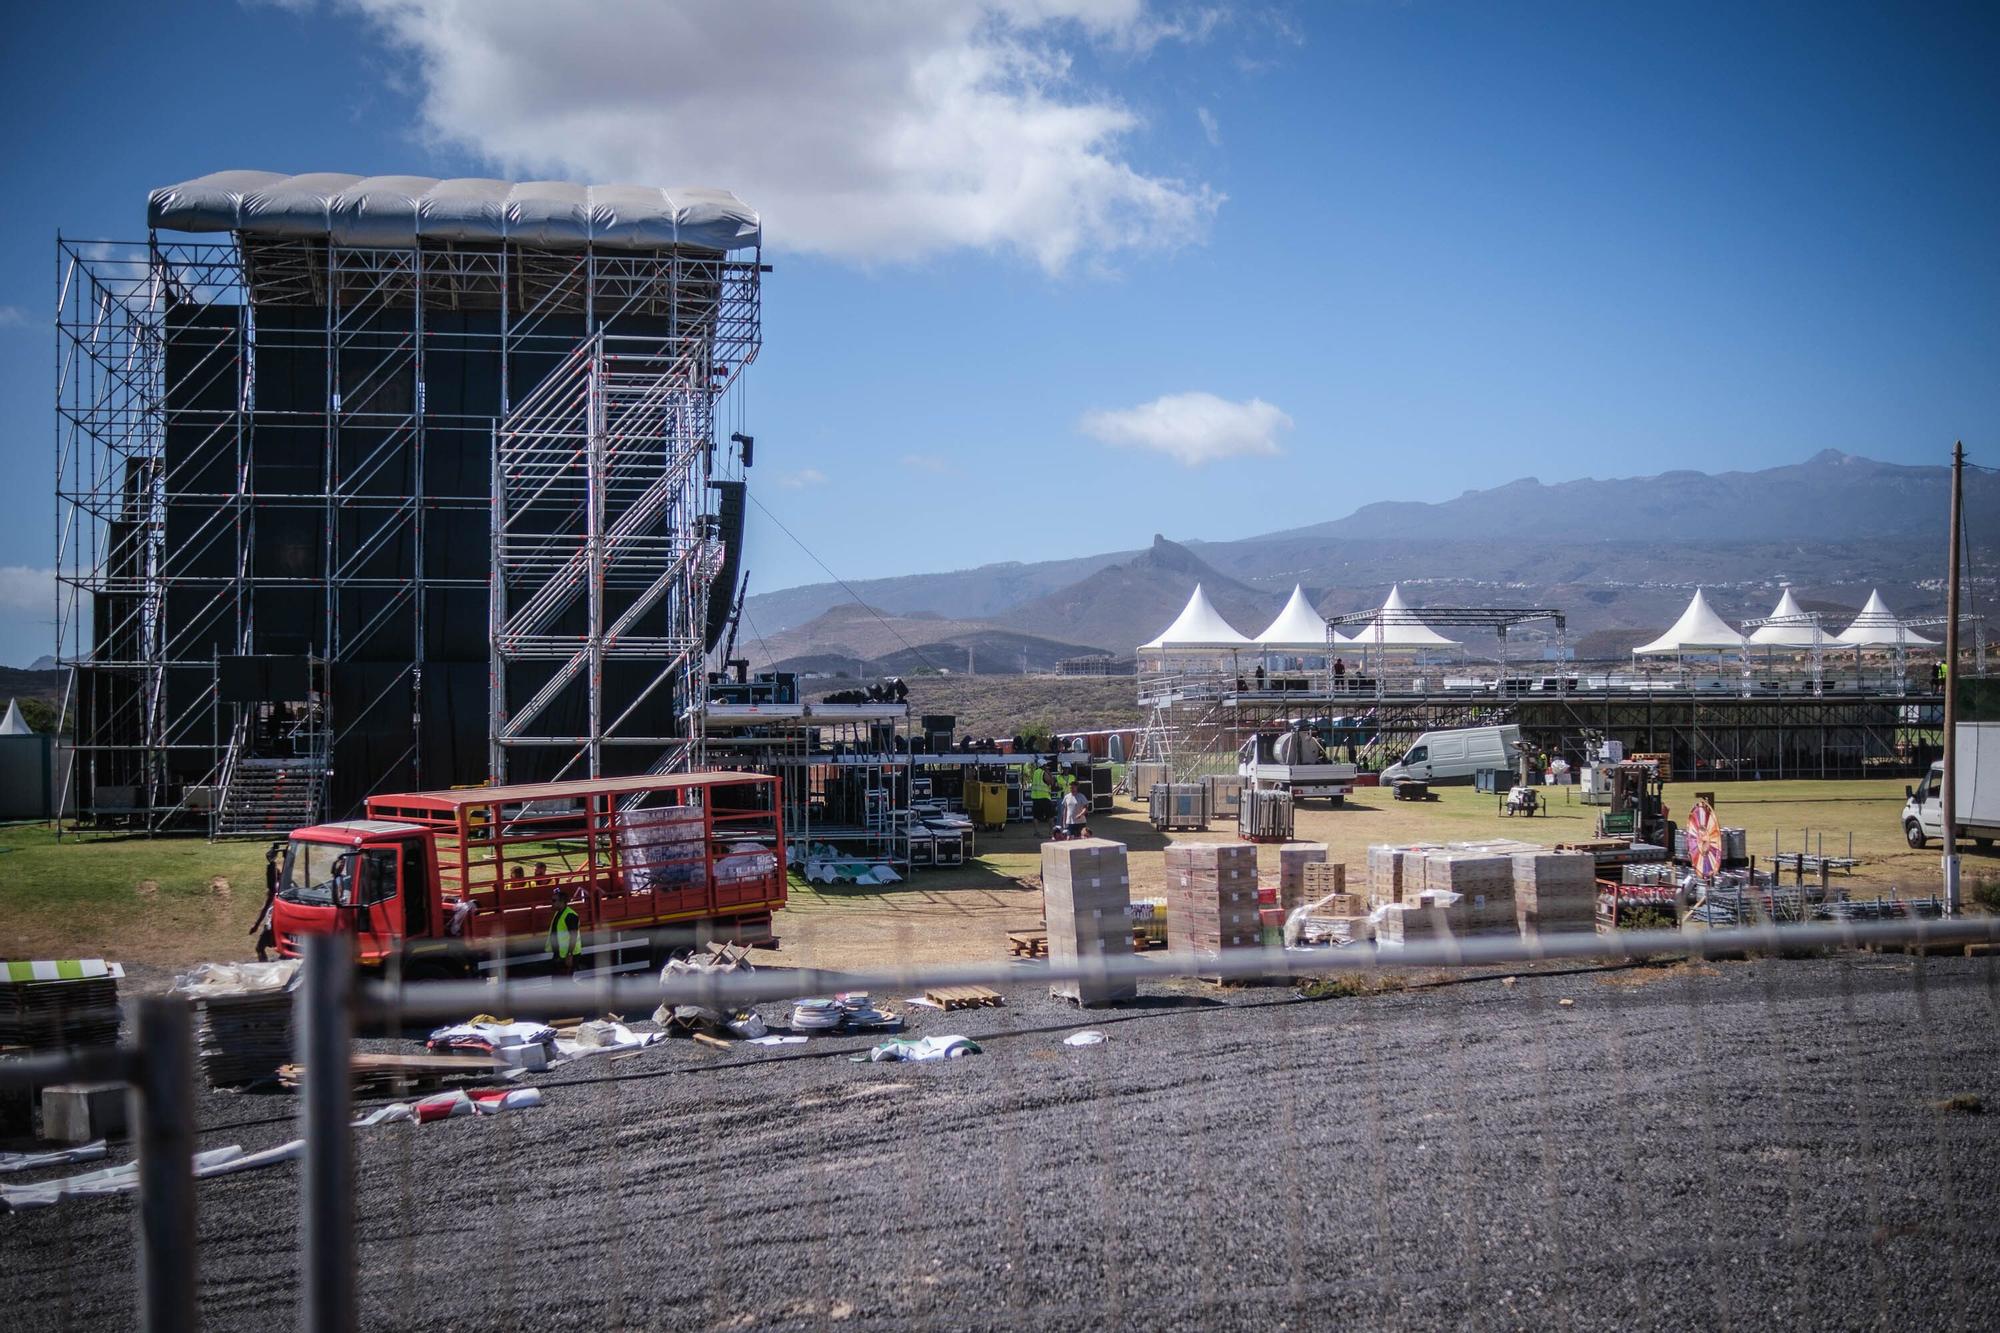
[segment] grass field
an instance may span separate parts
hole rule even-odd
[[[250,927],[261,905],[263,844],[134,838],[57,841],[45,827],[13,827],[0,834],[0,958],[100,956],[165,966],[251,955]],[[987,958],[1004,951],[1006,930],[1034,926],[1040,916],[1039,843],[1031,825],[979,838],[976,857],[958,869],[918,871],[902,884],[845,889],[794,882],[790,905],[777,921],[781,962],[830,966]],[[1749,851],[1761,860],[1770,856],[1774,832],[1783,851],[1796,850],[1807,836],[1829,853],[1853,851],[1862,866],[1834,882],[1858,896],[1934,893],[1940,888],[1939,848],[1912,851],[1904,845],[1898,818],[1904,795],[1901,780],[1740,783],[1715,788],[1723,825],[1747,829]],[[1500,816],[1495,797],[1455,786],[1430,803],[1395,803],[1386,790],[1362,788],[1338,810],[1315,801],[1298,815],[1296,837],[1329,843],[1331,857],[1358,869],[1370,844],[1462,840],[1500,835],[1549,844],[1592,836],[1597,808],[1565,803],[1565,789],[1554,789],[1548,815],[1525,819]],[[1152,831],[1139,805],[1121,799],[1116,810],[1093,819],[1092,832],[1128,845],[1134,895],[1159,892],[1168,841],[1233,839],[1233,828],[1167,835]],[[2000,883],[2000,856],[1965,848],[1967,889],[1983,877]],[[1678,823],[1692,800],[1693,784],[1669,786],[1668,805]]]

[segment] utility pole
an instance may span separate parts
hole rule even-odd
[[[1960,612],[1962,493],[1964,449],[1961,441],[1955,443],[1951,477],[1946,622],[1944,655],[1945,669],[1943,712],[1943,762],[1941,790],[1945,911],[1951,917],[1960,913],[1960,863],[1957,846],[1956,801],[1957,713],[1956,700],[1959,682],[1959,626]]]

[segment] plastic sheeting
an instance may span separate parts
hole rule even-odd
[[[682,247],[729,251],[761,246],[759,214],[729,191],[700,187],[663,188],[626,185],[581,185],[565,182],[310,173],[300,175],[231,169],[151,191],[148,201],[148,225],[157,229],[198,233],[234,231],[276,237],[326,237],[344,246],[402,248],[423,240],[445,242],[508,242],[547,249],[600,248],[646,250]]]

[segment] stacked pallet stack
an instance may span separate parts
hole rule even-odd
[[[1120,959],[1132,956],[1129,880],[1125,845],[1102,839],[1083,839],[1043,844],[1042,869],[1048,957],[1052,967],[1072,966],[1091,959]],[[1054,982],[1050,993],[1088,1006],[1137,997],[1135,980],[1100,978]]]
[[[119,1034],[118,980],[123,976],[122,965],[97,959],[0,962],[0,1047],[19,1047],[36,1051],[58,1051],[74,1047],[115,1045]]]
[[[1512,859],[1516,916],[1522,933],[1531,937],[1538,933],[1588,932],[1594,930],[1597,894],[1594,857],[1587,854],[1536,851],[1515,853]]]
[[[1309,868],[1327,863],[1327,844],[1314,842],[1290,842],[1279,846],[1279,903],[1288,912],[1308,901],[1314,896],[1308,893],[1306,873]],[[1330,887],[1321,893],[1336,891]]]
[[[1169,947],[1211,960],[1227,949],[1258,948],[1263,942],[1257,890],[1257,848],[1248,844],[1177,843],[1166,848],[1166,865]]]
[[[293,1056],[292,1030],[293,994],[299,967],[297,960],[268,963],[204,964],[177,978],[172,992],[190,1000],[195,1008],[197,1045],[204,1078],[210,1088],[234,1087],[274,1077]]]

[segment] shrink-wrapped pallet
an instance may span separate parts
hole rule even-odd
[[[1425,888],[1423,858],[1426,852],[1440,845],[1433,843],[1419,843],[1408,845],[1377,845],[1369,847],[1367,892],[1373,906],[1402,902]]]

